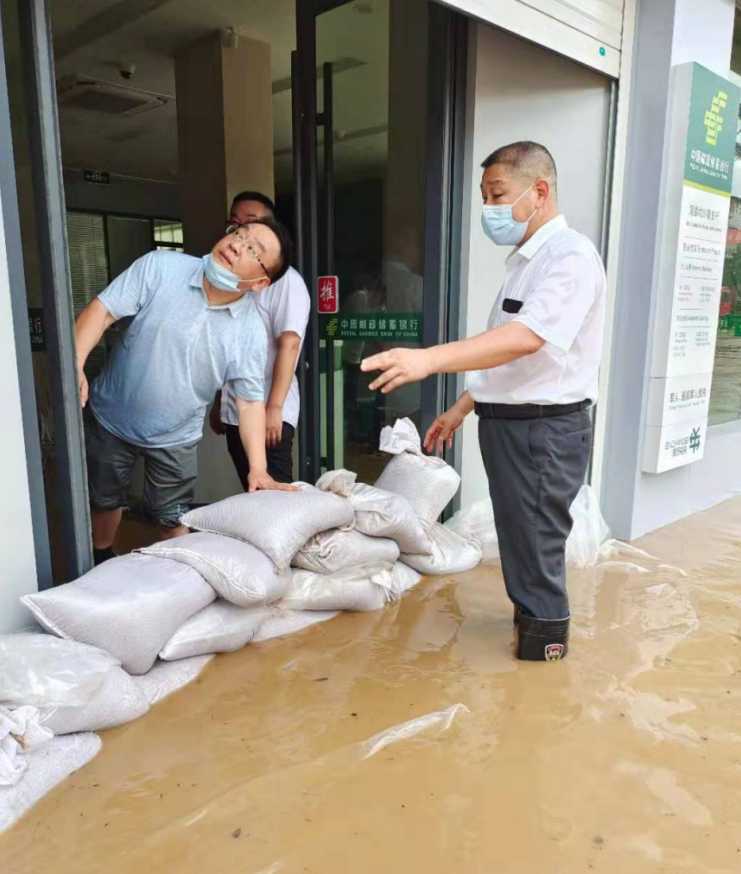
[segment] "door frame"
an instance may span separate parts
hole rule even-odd
[[[430,63],[428,69],[428,117],[431,121],[426,164],[423,293],[423,346],[429,346],[458,338],[460,322],[460,278],[461,230],[463,211],[463,184],[468,18],[436,2],[430,2]],[[314,483],[322,469],[321,445],[320,338],[316,281],[320,274],[319,235],[319,186],[316,131],[318,124],[316,29],[317,16],[347,4],[351,0],[296,0],[297,50],[293,68],[294,114],[294,165],[298,266],[310,290],[311,310],[299,371],[302,413],[299,425],[300,478]],[[456,380],[438,374],[422,383],[422,424],[425,429],[450,400],[456,385]]]

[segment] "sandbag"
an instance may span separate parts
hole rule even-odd
[[[331,574],[348,568],[384,564],[393,564],[399,557],[400,551],[396,541],[379,537],[372,537],[353,529],[337,529],[316,535],[294,557],[293,566],[305,570],[323,574]]]
[[[252,640],[263,622],[273,615],[268,607],[238,607],[223,600],[217,600],[189,619],[172,637],[163,648],[158,656],[165,661],[172,661],[215,652],[232,652],[240,649]]]
[[[402,561],[398,561],[394,566],[392,571],[394,579],[394,584],[396,589],[400,595],[405,593],[415,586],[422,580],[422,576],[419,572],[403,563]]]
[[[153,706],[197,679],[214,656],[210,654],[180,660],[173,662],[166,662],[158,659],[154,665],[146,674],[132,677],[133,681],[150,705]]]
[[[460,510],[444,523],[444,527],[460,536],[477,544],[482,551],[482,562],[492,562],[499,559],[499,548],[491,501],[488,498],[475,503],[464,509]]]
[[[309,571],[297,570],[293,572],[290,586],[281,604],[285,608],[299,610],[337,610],[363,612],[381,609],[388,603],[398,600],[400,594],[397,590],[391,564],[346,569],[330,574],[320,574]]]
[[[462,537],[453,531],[436,522],[425,522],[425,529],[433,545],[432,553],[428,555],[418,555],[402,554],[401,561],[405,564],[426,575],[441,575],[464,572],[472,569],[480,564],[482,557],[481,549],[476,542]]]
[[[219,534],[197,532],[161,542],[139,550],[143,554],[156,555],[186,564],[198,572],[221,598],[239,607],[257,606],[279,600],[283,595],[290,580],[290,575],[278,573],[273,562],[257,548],[249,543]]]
[[[419,516],[427,521],[436,521],[460,487],[460,475],[440,457],[423,455],[420,437],[415,425],[409,418],[396,420],[394,427],[388,426],[381,431],[380,449],[395,456],[388,463],[375,483],[376,487],[404,496]]]
[[[253,639],[253,643],[261,642],[294,634],[310,626],[330,620],[338,615],[337,611],[299,611],[284,608],[278,605],[273,607],[271,615],[261,626]]]
[[[0,702],[17,705],[31,705],[41,708],[61,705],[72,706],[83,706],[95,695],[109,672],[120,665],[120,660],[101,649],[71,640],[63,640],[47,633],[17,633],[0,635]]]
[[[57,735],[109,729],[133,721],[149,711],[149,703],[130,675],[120,668],[113,668],[106,675],[100,688],[90,701],[82,707],[61,707],[53,708],[42,713],[41,723],[50,729]]]
[[[56,635],[99,647],[119,659],[124,669],[132,674],[141,674],[150,669],[163,645],[183,623],[215,598],[214,590],[190,567],[170,560],[154,556],[133,554],[108,560],[75,581],[49,590],[23,596],[21,600],[41,625]]]
[[[298,492],[263,491],[237,495],[185,514],[181,519],[182,524],[194,529],[233,537],[250,543],[270,558],[280,572],[287,569],[293,557],[308,540],[319,532],[349,525],[353,520],[353,510],[348,500],[300,482]]]
[[[355,513],[355,529],[369,536],[386,538],[395,541],[401,552],[418,553],[429,553],[432,549],[432,544],[424,529],[421,521],[410,504],[403,496],[372,486],[360,483],[353,486],[349,497],[349,501]]]

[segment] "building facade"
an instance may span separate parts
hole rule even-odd
[[[479,163],[495,146],[522,138],[548,144],[559,166],[561,207],[572,225],[590,236],[604,255],[609,279],[608,317],[591,477],[614,535],[630,539],[736,494],[741,483],[733,458],[741,431],[741,299],[736,303],[735,247],[741,243],[741,174],[716,196],[730,205],[730,229],[713,251],[723,276],[708,278],[706,297],[717,310],[711,337],[712,375],[701,369],[710,392],[685,403],[702,422],[700,447],[657,473],[647,445],[684,446],[664,434],[659,388],[673,403],[692,389],[671,387],[660,363],[676,294],[676,235],[681,207],[677,158],[687,139],[682,82],[698,67],[716,76],[718,128],[737,129],[734,83],[736,6],[729,0],[600,0],[576,5],[558,0],[365,0],[277,0],[262,17],[214,8],[208,17],[194,0],[179,0],[177,17],[161,3],[92,3],[82,12],[55,0],[4,3],[0,47],[0,293],[4,415],[0,472],[5,494],[0,554],[5,570],[0,588],[0,632],[24,625],[18,595],[74,578],[91,564],[81,416],[77,400],[72,327],[75,313],[138,255],[157,247],[201,254],[218,235],[232,195],[247,187],[275,195],[279,212],[293,224],[301,270],[316,298],[301,366],[302,414],[296,476],[308,480],[325,468],[346,466],[371,480],[382,463],[373,447],[380,427],[407,414],[422,428],[461,390],[459,378],[435,379],[379,402],[358,372],[362,355],[398,343],[426,345],[481,331],[504,273],[504,257],[480,233]],[[238,489],[221,442],[207,431],[201,447],[199,501],[213,501]],[[462,472],[462,506],[488,497],[472,421],[448,459]],[[337,311],[320,312],[317,289],[321,276],[337,277]],[[678,428],[684,413],[671,409]]]

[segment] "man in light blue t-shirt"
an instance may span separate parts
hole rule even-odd
[[[153,251],[137,260],[81,312],[75,327],[81,404],[85,410],[86,448],[96,564],[113,555],[112,548],[127,499],[134,462],[141,455],[145,466],[144,504],[167,538],[187,533],[179,520],[192,501],[197,474],[197,450],[208,405],[216,390],[228,383],[236,398],[240,429],[250,466],[248,490],[287,488],[268,475],[266,462],[265,381],[268,341],[264,325],[248,294],[266,288],[282,277],[290,264],[289,241],[285,229],[275,221],[263,220],[225,235],[203,259],[173,252]],[[111,324],[125,317],[131,321],[89,391],[83,368],[87,357]]]

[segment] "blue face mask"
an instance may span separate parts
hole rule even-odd
[[[244,281],[231,271],[214,260],[213,256],[210,252],[202,258],[204,273],[209,283],[220,290],[228,292],[238,293],[243,290],[239,288],[239,283]]]
[[[520,244],[526,233],[530,221],[537,211],[537,208],[525,222],[516,221],[513,216],[513,208],[525,194],[532,190],[530,185],[512,204],[496,205],[483,205],[482,228],[487,237],[497,245],[508,246],[516,246]]]

